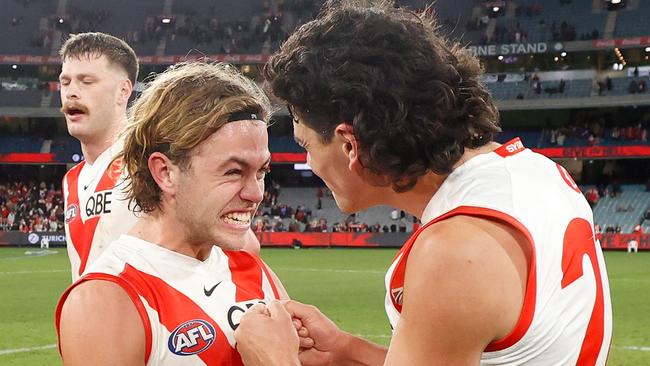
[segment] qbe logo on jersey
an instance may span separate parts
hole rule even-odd
[[[169,337],[168,346],[169,350],[176,355],[185,356],[201,353],[210,347],[216,338],[216,333],[214,327],[209,323],[203,320],[195,319],[186,322],[176,327]]]

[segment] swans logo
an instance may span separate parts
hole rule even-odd
[[[69,205],[65,212],[65,223],[69,223],[76,218],[79,212],[79,206],[75,204],[70,204],[72,205]]]
[[[214,327],[206,321],[197,319],[186,322],[178,326],[171,334],[168,341],[168,347],[171,352],[177,355],[186,356],[198,354],[208,349],[212,344],[216,337],[216,333]]]

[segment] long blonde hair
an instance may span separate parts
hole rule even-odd
[[[238,72],[235,67],[224,63],[184,62],[173,66],[153,79],[130,110],[130,121],[124,133],[124,148],[120,157],[130,178],[126,187],[126,195],[129,200],[129,206],[135,203],[134,210],[148,213],[161,208],[161,190],[154,180],[148,167],[148,159],[152,152],[162,152],[175,164],[179,165],[182,169],[187,169],[191,151],[203,141],[227,123],[230,115],[240,112],[255,114],[259,120],[268,121],[272,111],[268,97],[255,83]]]

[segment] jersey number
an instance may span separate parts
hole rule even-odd
[[[601,349],[604,337],[604,297],[602,279],[600,271],[592,227],[588,221],[580,218],[575,218],[569,224],[564,235],[563,246],[562,265],[563,277],[561,283],[563,289],[583,276],[583,259],[586,254],[590,261],[594,272],[596,284],[596,298],[585,336],[578,359],[577,365],[594,365],[596,362]]]

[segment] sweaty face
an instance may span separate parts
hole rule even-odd
[[[118,100],[123,82],[127,79],[126,73],[111,65],[105,56],[86,55],[79,58],[71,57],[66,59],[62,65],[62,71],[60,75],[62,111],[65,116],[69,134],[83,142],[91,142],[96,139],[101,139],[107,130],[107,126],[118,118],[123,118],[117,114],[125,110],[125,106],[119,106]]]
[[[302,123],[293,123],[294,138],[298,144],[307,151],[307,161],[313,172],[321,178],[332,192],[338,206],[343,213],[351,213],[365,209],[372,205],[372,197],[368,197],[369,188],[357,174],[349,168],[350,160],[345,151],[345,140],[335,133],[333,140],[327,144],[322,143],[317,132]]]
[[[224,249],[241,249],[244,244],[244,236],[250,228],[252,217],[263,197],[265,174],[269,171],[270,161],[266,124],[260,121],[230,121],[193,150],[188,168],[180,171],[176,186],[174,210],[189,243],[201,243],[210,242]]]

